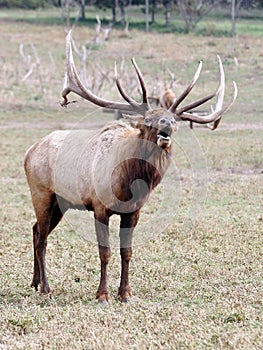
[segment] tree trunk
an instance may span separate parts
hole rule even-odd
[[[116,21],[116,14],[117,0],[112,0],[112,22],[115,23]]]
[[[170,27],[170,23],[171,9],[171,2],[170,0],[167,0],[163,1],[163,2],[165,9],[165,17],[166,27]]]
[[[125,26],[126,24],[126,18],[125,7],[124,0],[119,0],[119,4],[121,15],[121,22],[122,26]]]
[[[85,20],[85,0],[81,0],[81,19],[84,20]]]
[[[66,25],[69,30],[70,26],[70,0],[66,0],[65,2],[66,18]]]
[[[145,13],[146,27],[146,32],[150,31],[149,30],[149,0],[145,0],[145,11],[146,9]]]
[[[151,15],[151,23],[155,23],[155,19],[156,7],[156,0],[152,0]]]
[[[231,13],[232,21],[232,37],[235,37],[236,33],[236,1],[234,0],[232,0],[232,9]]]

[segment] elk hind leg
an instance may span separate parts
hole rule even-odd
[[[33,225],[33,236],[34,258],[34,270],[33,279],[31,285],[33,287],[37,290],[40,283],[40,292],[46,294],[50,292],[50,288],[47,280],[45,263],[45,259],[47,240],[48,235],[57,225],[61,219],[65,211],[61,209],[56,199],[55,194],[49,194],[49,193],[45,196],[41,196],[42,201],[39,201],[39,197],[36,205],[34,205],[36,213],[37,218],[37,222]],[[34,198],[33,201],[34,204]]]

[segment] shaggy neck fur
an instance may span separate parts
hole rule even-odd
[[[171,147],[168,149],[163,149],[156,144],[156,140],[157,130],[147,127],[149,128],[142,129],[138,136],[138,148],[134,153],[135,157],[125,161],[120,164],[121,170],[123,176],[121,196],[116,196],[123,201],[134,199],[134,201],[141,201],[143,205],[151,192],[161,181],[170,163],[171,153]]]

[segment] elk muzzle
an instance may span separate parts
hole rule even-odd
[[[157,144],[159,147],[166,148],[170,147],[171,143],[171,137],[172,133],[176,130],[176,125],[175,121],[170,119],[171,118],[163,118],[159,120],[159,124],[157,136]]]

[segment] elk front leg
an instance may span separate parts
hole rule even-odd
[[[138,222],[139,216],[139,211],[133,213],[123,214],[121,215],[120,232],[120,244],[121,266],[121,277],[120,286],[118,290],[118,294],[122,302],[128,302],[131,296],[132,296],[129,283],[129,266],[132,255],[132,241],[133,231]]]
[[[101,264],[101,274],[99,286],[96,294],[96,298],[99,303],[107,303],[109,300],[109,295],[107,287],[107,271],[108,265],[111,255],[109,240],[109,216],[105,213],[101,214],[95,213],[95,226],[98,244],[99,249],[99,253]]]

